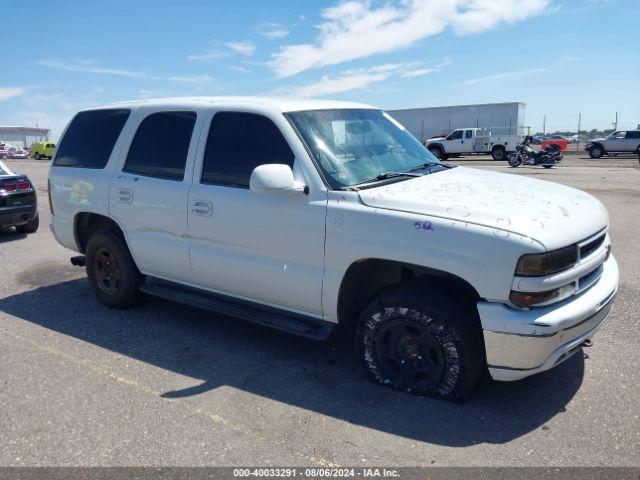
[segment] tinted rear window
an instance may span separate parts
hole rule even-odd
[[[294,155],[279,129],[270,119],[257,114],[238,112],[219,112],[213,117],[206,145],[201,182],[205,183],[239,187],[248,187],[251,174],[256,167],[263,164],[285,164],[293,167]]]
[[[100,169],[104,168],[107,163],[116,141],[130,113],[128,109],[110,109],[81,112],[75,117],[67,130],[58,149],[54,164],[55,166]]]
[[[184,172],[191,138],[196,118],[196,112],[159,112],[147,116],[140,125],[130,147],[124,171],[141,175],[173,180],[183,180]]]
[[[628,131],[626,135],[626,138],[635,139],[640,139],[640,130],[638,131]]]

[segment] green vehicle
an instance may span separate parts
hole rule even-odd
[[[31,156],[38,160],[44,158],[51,159],[54,154],[56,146],[54,142],[39,142],[33,144],[31,148]]]

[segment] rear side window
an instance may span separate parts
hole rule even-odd
[[[640,130],[638,131],[628,131],[626,135],[626,138],[629,139],[640,139]]]
[[[117,139],[130,113],[128,109],[108,109],[82,112],[76,115],[68,128],[60,145],[54,162],[54,166],[99,169],[104,168],[107,163]]]
[[[248,187],[251,173],[258,166],[264,164],[285,164],[293,167],[294,155],[278,127],[269,119],[261,115],[239,112],[219,112],[213,117],[207,141],[204,157],[201,182],[205,183],[241,187]]]
[[[473,132],[472,130],[466,130],[465,133],[465,138],[469,139],[472,138]]]
[[[127,172],[153,177],[172,180],[183,180],[189,147],[196,118],[196,112],[159,112],[147,116],[140,125],[130,147],[125,166],[123,170]]]

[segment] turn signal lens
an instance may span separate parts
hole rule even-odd
[[[521,256],[517,265],[515,275],[531,277],[534,276],[544,276],[559,272],[572,266],[578,261],[578,248],[575,244],[567,247],[549,252],[540,254],[526,254]]]
[[[519,307],[524,307],[541,306],[547,304],[556,302],[568,297],[574,293],[575,289],[574,283],[556,289],[542,292],[527,292],[511,291],[510,296],[510,301],[515,305]]]

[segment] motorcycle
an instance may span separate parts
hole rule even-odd
[[[540,165],[548,169],[558,164],[563,158],[562,151],[558,145],[552,144],[540,151],[536,152],[530,147],[531,137],[527,135],[522,143],[516,146],[516,151],[509,154],[508,158],[508,162],[511,167],[517,167],[521,165]]]

